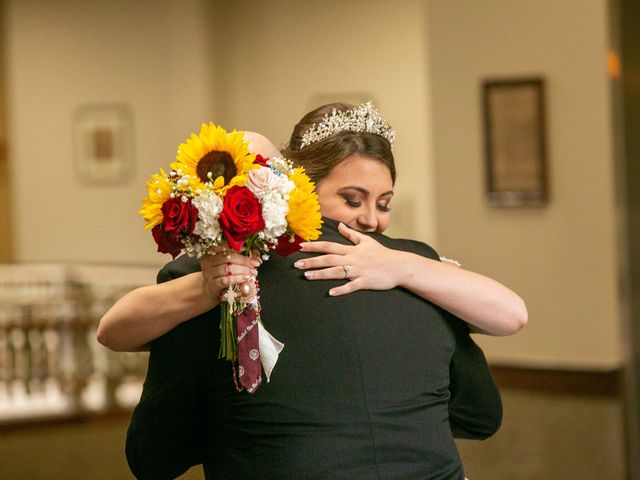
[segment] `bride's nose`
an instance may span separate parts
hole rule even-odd
[[[359,226],[359,230],[367,232],[375,232],[378,226],[378,222],[377,213],[375,208],[367,208],[367,210],[357,217],[357,221]]]

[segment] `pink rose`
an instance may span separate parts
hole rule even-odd
[[[280,177],[269,168],[260,168],[258,169],[250,170],[248,174],[248,179],[244,186],[252,191],[257,196],[264,192],[276,189],[281,181]]]

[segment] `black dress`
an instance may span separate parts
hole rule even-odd
[[[258,269],[263,323],[271,333],[285,344],[269,383],[264,382],[254,395],[235,392],[230,362],[218,360],[220,312],[218,308],[185,323],[153,342],[144,390],[129,427],[126,451],[131,469],[139,479],[175,478],[194,464],[203,463],[207,479],[464,479],[463,471],[453,437],[486,438],[498,429],[501,419],[501,400],[481,350],[471,339],[464,322],[406,290],[362,291],[339,297],[328,297],[328,290],[340,281],[308,281],[291,264],[307,255],[298,253],[285,258],[274,255]],[[374,235],[375,239],[390,247],[437,259],[435,251],[422,243]],[[198,261],[184,256],[168,264],[159,274],[160,282],[198,270]],[[338,234],[335,221],[325,220],[322,240],[348,243]]]

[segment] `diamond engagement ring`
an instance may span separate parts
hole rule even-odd
[[[342,267],[344,271],[344,279],[348,279],[349,278],[351,266],[349,265],[343,265]]]

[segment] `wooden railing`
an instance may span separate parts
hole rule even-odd
[[[155,281],[155,268],[110,267],[85,265],[36,265],[0,264],[0,424],[13,424],[37,419],[64,418],[89,413],[100,413],[131,408],[138,401],[147,363],[147,355],[143,353],[115,353],[99,345],[96,339],[96,327],[101,316],[120,296],[134,288]]]

